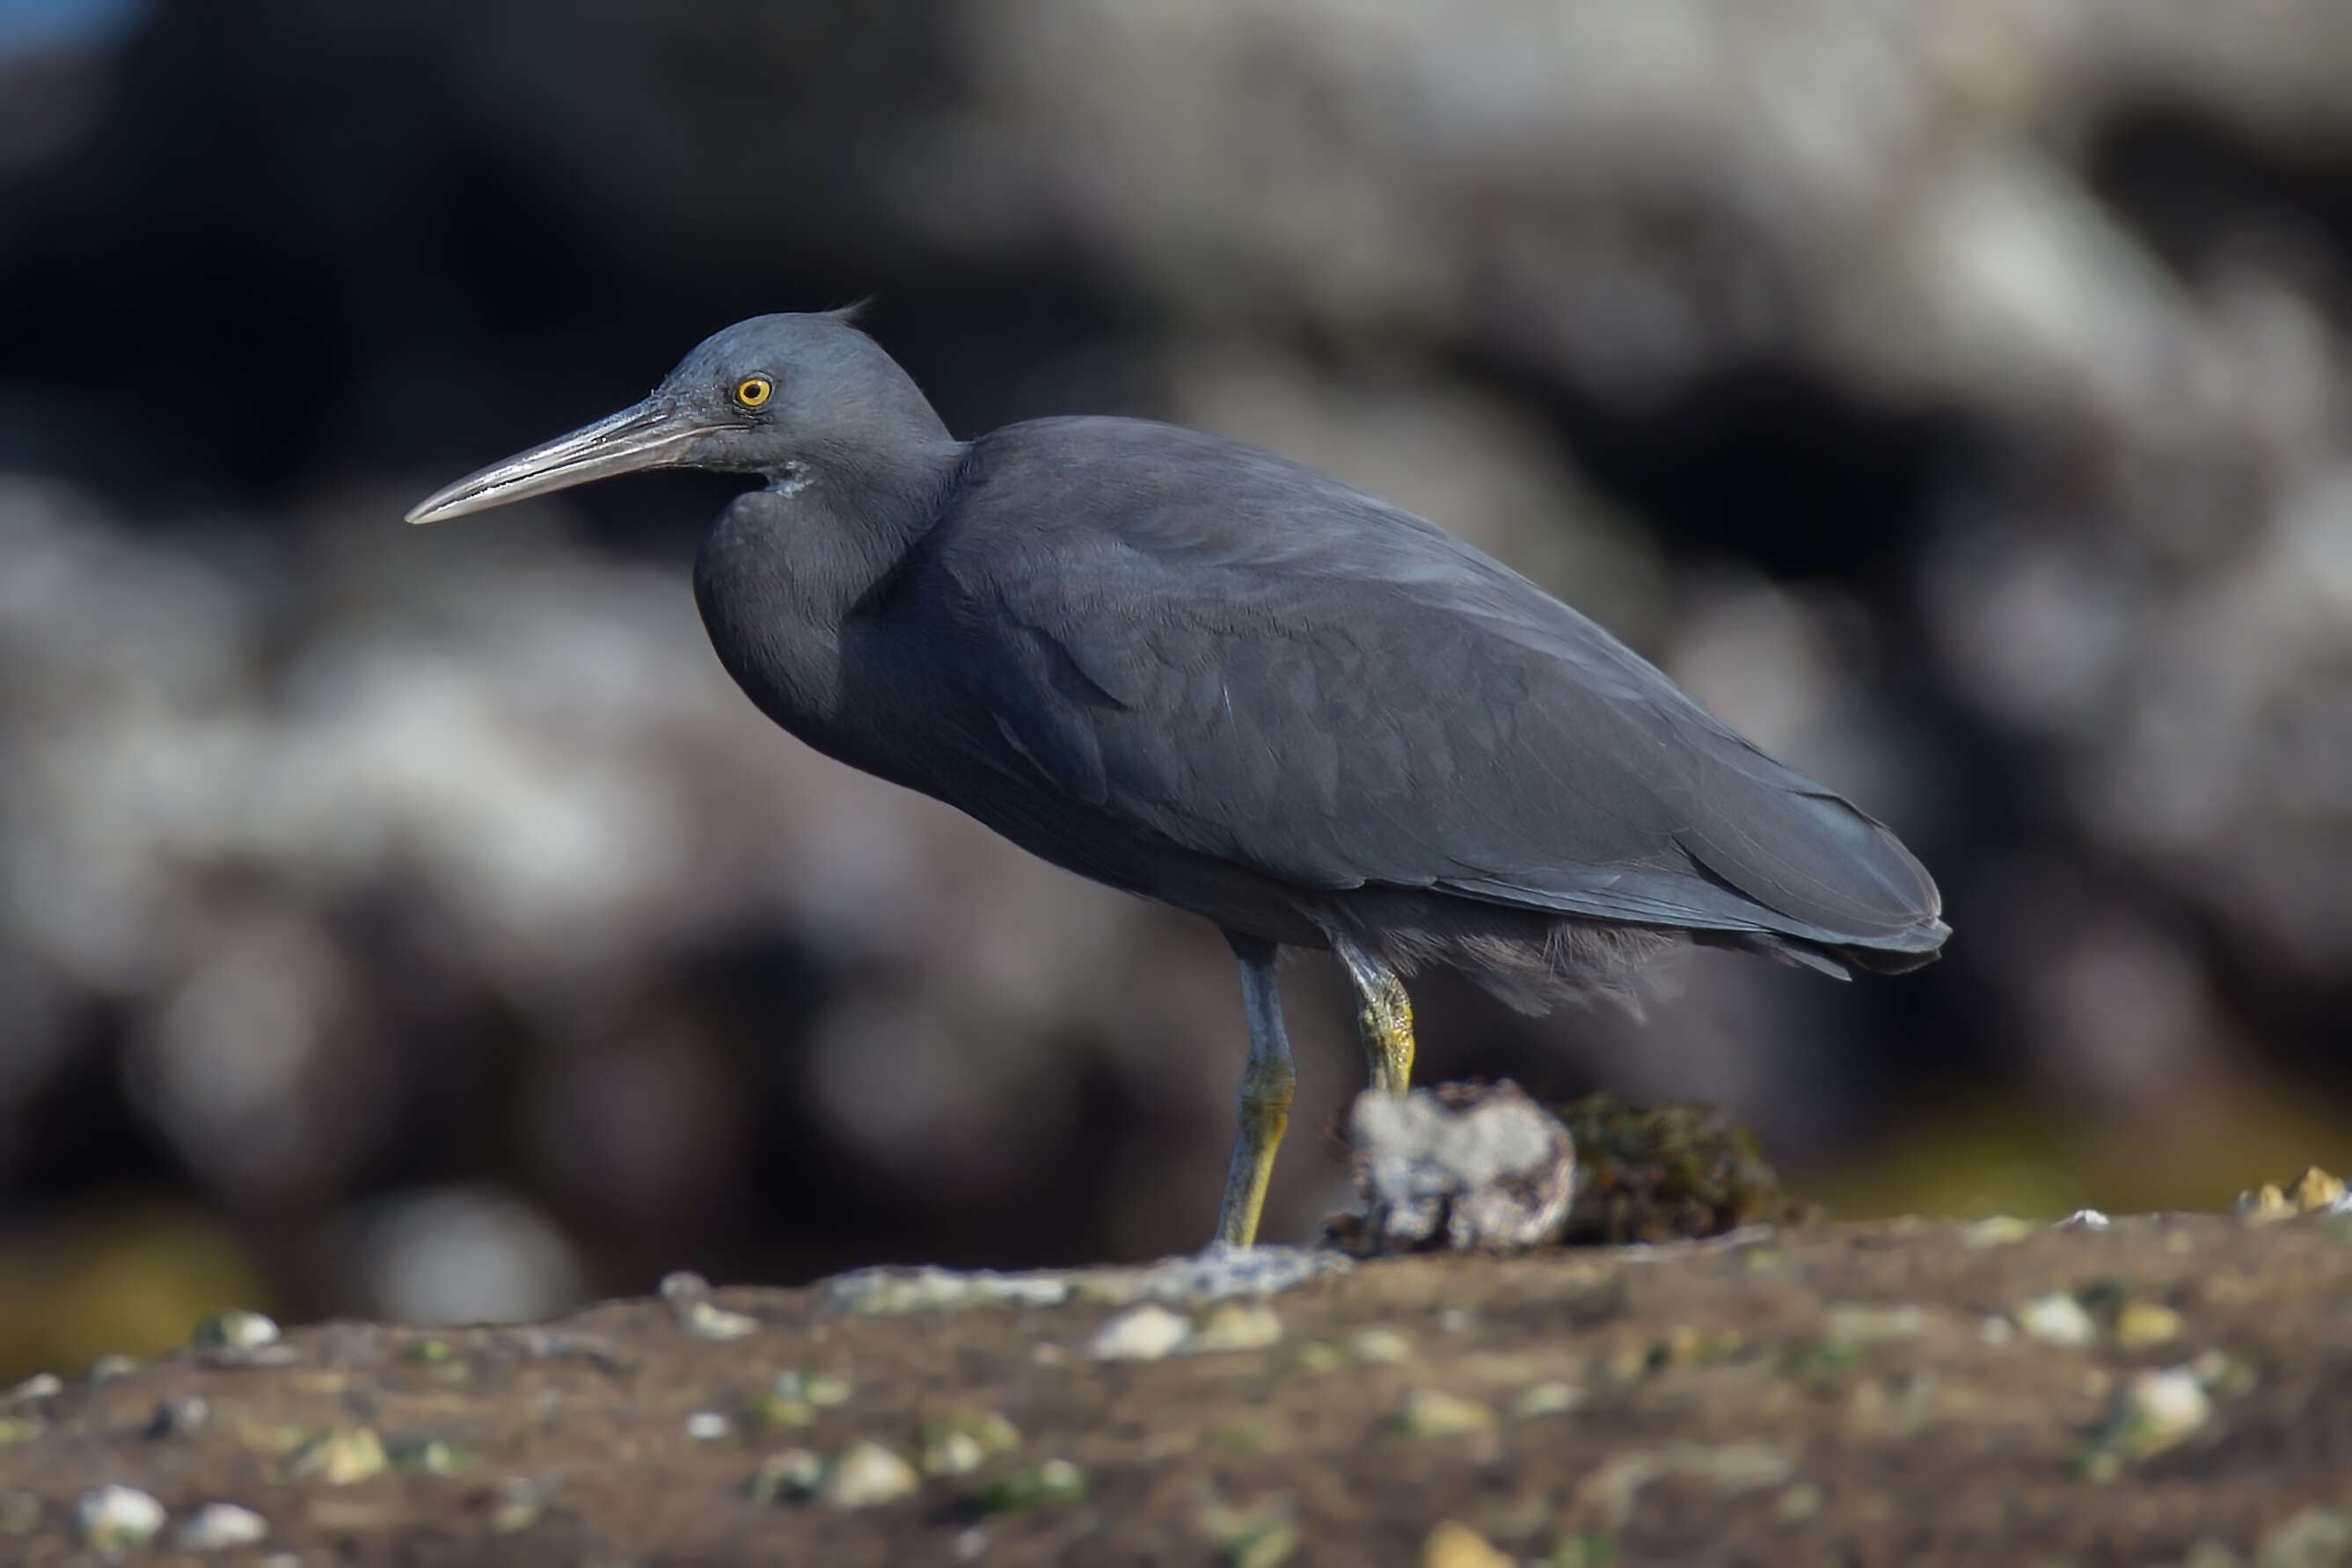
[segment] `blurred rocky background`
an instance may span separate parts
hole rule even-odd
[[[2333,0],[1574,1],[657,3],[654,0],[0,0],[0,1375],[171,1342],[212,1304],[462,1319],[544,1312],[683,1267],[778,1282],[888,1259],[1012,1266],[1187,1249],[1211,1228],[1243,1036],[1231,965],[1213,932],[1037,865],[950,811],[824,763],[760,720],[709,657],[683,573],[728,481],[654,475],[425,531],[397,517],[447,477],[632,400],[700,336],[742,315],[878,296],[869,323],[963,433],[1046,412],[1129,411],[1226,430],[1391,495],[1514,562],[1630,639],[1749,735],[1887,817],[1940,875],[1958,936],[1931,970],[1844,987],[1734,956],[1695,955],[1655,987],[1643,1023],[1606,1011],[1522,1021],[1443,981],[1423,986],[1424,1076],[1510,1074],[1538,1092],[1713,1100],[1748,1118],[1797,1187],[1847,1213],[2204,1205],[2352,1140],[2352,12]],[[1341,1197],[1337,1117],[1361,1075],[1334,977],[1305,960],[1288,977],[1305,1082],[1268,1232],[1300,1237]]]

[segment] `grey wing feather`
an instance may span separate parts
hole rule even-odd
[[[1770,758],[1702,710],[1661,674],[1567,605],[1411,514],[1256,450],[1195,435],[1189,452],[1154,446],[1164,477],[1094,486],[1063,462],[1076,520],[1018,541],[940,555],[964,677],[1002,737],[1051,789],[1189,851],[1314,891],[1387,884],[1611,921],[1785,935],[1813,943],[1927,952],[1943,939],[1933,882],[1888,831],[1833,793]],[[1126,422],[1090,421],[1087,444],[1096,450]]]

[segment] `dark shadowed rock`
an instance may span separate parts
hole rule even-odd
[[[1809,1210],[1786,1194],[1775,1171],[1761,1156],[1752,1134],[1718,1109],[1704,1105],[1630,1106],[1600,1093],[1557,1107],[1582,1160],[1579,1192],[1561,1239],[1571,1243],[1652,1242],[1717,1235],[1750,1223],[1786,1223],[1807,1218]]]

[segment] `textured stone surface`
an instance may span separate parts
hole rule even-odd
[[[289,1365],[220,1366],[194,1348],[42,1396],[44,1429],[0,1448],[0,1562],[71,1563],[86,1528],[177,1539],[206,1503],[246,1508],[268,1521],[268,1550],[358,1564],[676,1561],[997,1562],[1408,1563],[1478,1540],[1517,1562],[1668,1563],[1716,1553],[1757,1562],[2092,1561],[2300,1563],[2340,1537],[2347,1518],[2339,1429],[2352,1354],[2352,1221],[2320,1211],[2255,1227],[2231,1217],[2116,1217],[2106,1229],[2026,1224],[1990,1246],[1971,1225],[1912,1221],[1747,1232],[1727,1240],[1498,1258],[1447,1252],[1370,1260],[1243,1307],[1280,1313],[1281,1337],[1251,1347],[1096,1362],[1085,1348],[1122,1314],[1162,1312],[1205,1334],[1221,1305],[1016,1299],[876,1316],[830,1290],[718,1289],[707,1299],[760,1326],[725,1343],[680,1331],[673,1301],[627,1300],[551,1325],[438,1330],[443,1354],[420,1358],[415,1331],[351,1322],[288,1331]],[[2040,1339],[1988,1304],[2064,1301],[2099,1329],[2160,1309],[2179,1321],[2158,1344],[2111,1333]],[[144,1434],[152,1409],[201,1397],[213,1418],[167,1443]],[[748,1413],[770,1399],[793,1410],[783,1429],[743,1415],[717,1437],[688,1434],[696,1413]],[[382,1467],[330,1463],[336,1446],[390,1457]]]
[[[1512,1250],[1555,1239],[1568,1221],[1576,1173],[1574,1145],[1563,1124],[1507,1081],[1492,1086],[1446,1086],[1394,1097],[1369,1091],[1357,1100],[1349,1118],[1355,1175],[1363,1212],[1349,1236],[1357,1250],[1374,1252],[1442,1246],[1457,1250]]]

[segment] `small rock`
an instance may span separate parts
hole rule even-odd
[[[2136,1301],[2126,1304],[2119,1312],[2116,1331],[2116,1343],[2124,1349],[2135,1349],[2168,1341],[2178,1336],[2184,1325],[2180,1314],[2172,1309],[2153,1302]]]
[[[1773,1223],[1804,1219],[1808,1208],[1791,1198],[1759,1152],[1753,1134],[1716,1107],[1690,1104],[1629,1106],[1600,1093],[1554,1106],[1575,1144],[1580,1173],[1564,1240],[1617,1245],[1734,1235],[1738,1248],[1766,1238]]]
[[[117,1353],[109,1353],[99,1356],[92,1361],[87,1374],[89,1381],[94,1384],[108,1381],[134,1373],[138,1368],[138,1363],[133,1357]]]
[[[711,1287],[707,1279],[692,1270],[679,1270],[664,1274],[658,1284],[657,1294],[663,1301],[680,1305],[706,1298],[710,1294]]]
[[[1573,1411],[1580,1402],[1580,1394],[1573,1385],[1563,1382],[1552,1381],[1538,1384],[1527,1388],[1513,1399],[1507,1413],[1515,1421],[1530,1420]]]
[[[680,1326],[688,1333],[698,1338],[724,1342],[745,1338],[757,1332],[760,1326],[758,1319],[720,1307],[709,1301],[698,1299],[686,1303],[677,1314]]]
[[[1725,1359],[1739,1351],[1744,1341],[1737,1329],[1701,1330],[1691,1324],[1676,1324],[1664,1339],[1654,1343],[1644,1354],[1650,1368],[1706,1364]],[[1887,1309],[1894,1315],[1877,1320],[1878,1329],[1893,1337],[1903,1337],[1899,1325],[1889,1330],[1889,1323],[1899,1324],[1901,1309]],[[1835,1343],[1859,1344],[1861,1340],[1843,1340]]]
[[[824,1476],[824,1463],[819,1456],[805,1448],[793,1448],[764,1458],[746,1486],[747,1494],[754,1502],[768,1503],[780,1498],[803,1499],[814,1493]]]
[[[492,1532],[502,1534],[519,1533],[537,1523],[543,1512],[551,1486],[525,1478],[511,1478],[499,1486],[488,1521]]]
[[[144,1545],[159,1531],[165,1520],[165,1510],[155,1498],[141,1490],[116,1483],[83,1492],[77,1502],[75,1516],[77,1532],[83,1544],[111,1557]]]
[[[887,1447],[867,1439],[850,1444],[833,1458],[816,1489],[817,1500],[836,1509],[856,1510],[883,1505],[914,1493],[919,1487],[919,1476],[907,1461]]]
[[[2296,1185],[2293,1197],[2299,1211],[2305,1213],[2331,1210],[2347,1197],[2347,1185],[2343,1180],[2315,1166],[2308,1168]]]
[[[1865,1343],[1916,1338],[1922,1332],[1927,1315],[1916,1304],[1882,1305],[1843,1303],[1831,1306],[1827,1313],[1825,1338],[1841,1343]]]
[[[726,1416],[718,1412],[706,1410],[690,1413],[686,1419],[685,1429],[689,1439],[698,1442],[712,1442],[723,1439],[732,1433],[732,1424]]]
[[[210,1314],[198,1322],[190,1343],[199,1346],[249,1351],[274,1344],[282,1337],[278,1324],[267,1315],[243,1309],[230,1308]]]
[[[2235,1211],[2247,1224],[2264,1225],[2293,1218],[2298,1211],[2275,1184],[2266,1184],[2252,1192],[2241,1194],[2236,1202]]]
[[[2046,1343],[2076,1347],[2093,1344],[2098,1334],[2095,1321],[2073,1294],[2063,1291],[2050,1291],[2027,1301],[2017,1313],[2018,1327],[2029,1336]]]
[[[770,1390],[752,1405],[747,1417],[753,1426],[770,1428],[799,1427],[814,1424],[818,1410],[847,1403],[852,1392],[848,1383],[832,1375],[789,1370],[777,1375]]]
[[[1673,1472],[1704,1478],[1727,1494],[1779,1485],[1790,1479],[1795,1465],[1786,1451],[1764,1443],[1739,1441],[1718,1444],[1677,1445],[1665,1451],[1663,1461]]]
[[[1820,1512],[1825,1501],[1824,1492],[1818,1484],[1809,1481],[1799,1481],[1788,1487],[1781,1494],[1774,1506],[1774,1518],[1781,1523],[1797,1523],[1811,1518]]]
[[[429,1437],[395,1444],[389,1451],[393,1463],[404,1471],[444,1477],[459,1474],[472,1464],[472,1456],[465,1449],[442,1438]]]
[[[159,1402],[145,1430],[149,1437],[161,1439],[192,1437],[204,1429],[211,1416],[209,1404],[201,1395],[188,1395]]]
[[[2352,1511],[2315,1505],[2294,1514],[2273,1529],[2261,1542],[2255,1556],[2256,1568],[2336,1568],[2352,1559]]]
[[[799,1402],[820,1408],[837,1406],[847,1403],[852,1396],[852,1386],[844,1379],[826,1374],[788,1370],[778,1375],[773,1383],[772,1391],[779,1398]]]
[[[1421,1559],[1422,1568],[1515,1568],[1515,1559],[1495,1548],[1481,1535],[1458,1521],[1446,1520],[1435,1526],[1425,1540]]]
[[[2108,1216],[2096,1208],[2084,1207],[2076,1210],[2054,1223],[2054,1228],[2076,1228],[2102,1231],[2111,1228],[2112,1221]]]
[[[55,1374],[44,1372],[30,1376],[11,1388],[0,1401],[12,1404],[35,1402],[53,1397],[63,1391],[63,1380]]]
[[[1349,1341],[1349,1352],[1358,1362],[1387,1364],[1401,1364],[1411,1359],[1413,1353],[1412,1339],[1402,1333],[1391,1328],[1375,1327],[1360,1331]]]
[[[1493,1412],[1485,1405],[1439,1390],[1423,1388],[1412,1391],[1397,1418],[1397,1428],[1408,1436],[1433,1437],[1459,1436],[1489,1431],[1496,1425]]]
[[[315,1479],[331,1487],[354,1484],[381,1473],[388,1464],[387,1456],[378,1435],[371,1427],[333,1427],[299,1443],[286,1458],[288,1475],[299,1479]]]
[[[952,1430],[933,1437],[926,1437],[920,1451],[919,1470],[926,1477],[934,1478],[961,1475],[979,1469],[985,1461],[986,1456],[976,1437],[968,1432]]]
[[[2034,1228],[2029,1221],[2014,1217],[2003,1215],[1990,1217],[1973,1223],[1963,1233],[1965,1246],[1979,1249],[2015,1243],[2032,1234]]]
[[[1377,1253],[1443,1245],[1456,1250],[1526,1249],[1555,1239],[1567,1224],[1576,1168],[1574,1143],[1560,1121],[1507,1081],[1491,1086],[1453,1085],[1397,1096],[1367,1091],[1349,1113],[1355,1179],[1364,1212],[1351,1228],[1360,1249]]]
[[[1076,1466],[1064,1459],[1054,1458],[1011,1472],[983,1490],[971,1500],[977,1511],[986,1515],[1074,1502],[1085,1497],[1085,1475]]]
[[[2250,1362],[2215,1348],[2203,1353],[2189,1364],[2189,1369],[2210,1395],[2225,1398],[2235,1397],[2250,1391],[2257,1382],[2257,1373]]]
[[[1277,1568],[1290,1558],[1300,1543],[1300,1531],[1296,1522],[1285,1521],[1271,1523],[1234,1537],[1223,1546],[1217,1558],[1221,1568]]]
[[[1219,1568],[1274,1568],[1289,1558],[1300,1542],[1296,1499],[1286,1490],[1266,1495],[1245,1508],[1228,1504],[1213,1480],[1202,1482],[1194,1522],[1216,1550]]]
[[[720,1307],[709,1299],[711,1288],[706,1278],[689,1270],[674,1270],[661,1278],[656,1294],[671,1306],[676,1322],[682,1330],[697,1337],[721,1342],[739,1340],[756,1333],[760,1325],[757,1319]]]
[[[970,1473],[998,1454],[1009,1451],[1019,1446],[1020,1433],[1001,1413],[960,1411],[924,1424],[919,1436],[919,1466],[925,1476],[939,1477]]]
[[[1181,1343],[1186,1354],[1210,1354],[1241,1352],[1265,1348],[1279,1343],[1284,1330],[1277,1313],[1260,1301],[1228,1301],[1213,1308],[1202,1326]]]
[[[220,1551],[257,1544],[268,1536],[268,1523],[259,1513],[232,1503],[215,1502],[205,1505],[182,1526],[176,1537],[182,1550],[200,1552]]]
[[[407,1342],[403,1351],[404,1359],[419,1364],[438,1365],[453,1363],[457,1359],[457,1350],[448,1340],[436,1336],[425,1335],[414,1338]]]
[[[1313,1342],[1299,1349],[1296,1364],[1297,1371],[1307,1374],[1320,1374],[1336,1370],[1348,1364],[1349,1358],[1343,1347],[1326,1342]]]
[[[1990,1314],[1984,1319],[1980,1326],[1979,1336],[1981,1343],[1989,1346],[2006,1345],[2013,1341],[2017,1332],[2015,1323],[2004,1314]]]
[[[1118,1315],[1102,1325],[1089,1344],[1088,1354],[1094,1360],[1150,1361],[1163,1358],[1190,1338],[1192,1330],[1187,1319],[1154,1303],[1148,1303]]]
[[[2134,1374],[2126,1385],[2119,1401],[2111,1438],[2116,1449],[2141,1457],[2171,1447],[2210,1418],[2211,1406],[2207,1393],[2189,1367],[2179,1367],[2159,1371],[2143,1371]]]
[[[958,1533],[951,1544],[951,1552],[956,1561],[967,1563],[977,1561],[985,1554],[988,1544],[988,1537],[985,1531],[974,1524],[966,1528]]]
[[[803,1427],[814,1425],[817,1418],[816,1408],[803,1400],[783,1398],[772,1391],[757,1398],[745,1413],[745,1424],[755,1428],[772,1431]]]

